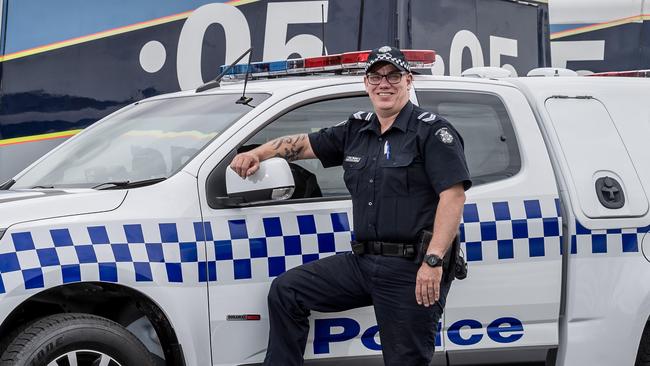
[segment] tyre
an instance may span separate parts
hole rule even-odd
[[[18,325],[18,326],[7,334],[0,335],[0,356],[2,355],[8,346],[12,341],[14,339],[25,329],[38,319],[32,320],[26,323]]]
[[[0,366],[66,366],[70,365],[85,366],[151,366],[155,365],[152,355],[136,337],[120,325],[108,319],[88,314],[69,313],[49,316],[36,321],[21,332],[17,337],[13,339],[0,359]]]
[[[647,323],[643,331],[636,360],[635,362],[635,366],[650,366],[650,325]]]

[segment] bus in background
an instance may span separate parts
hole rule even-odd
[[[496,0],[399,0],[393,1],[341,0],[285,1],[251,0],[174,0],[162,2],[156,0],[95,2],[80,0],[45,2],[38,0],[0,0],[2,12],[0,44],[0,183],[4,182],[62,141],[101,118],[132,102],[159,94],[194,88],[218,75],[218,65],[232,62],[249,47],[253,47],[251,61],[275,60],[370,49],[383,45],[415,49],[436,49],[438,54],[432,74],[459,75],[465,69],[478,66],[495,66],[507,68],[514,74],[525,75],[529,69],[551,65],[547,2],[523,2]]]
[[[579,75],[594,72],[637,70],[650,68],[650,3],[643,0],[551,0],[549,4],[552,63],[554,67],[567,68],[578,71]]]

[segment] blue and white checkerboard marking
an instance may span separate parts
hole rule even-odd
[[[580,222],[576,221],[575,224],[576,227],[575,234],[571,236],[570,250],[570,254],[580,256],[590,256],[595,257],[605,255],[624,255],[628,253],[638,253],[644,235],[650,230],[650,226],[636,228],[616,229],[591,230],[584,227]]]
[[[84,232],[77,228],[57,228],[44,232],[20,232],[10,233],[11,240],[0,246],[0,293],[6,292],[6,284],[19,282],[23,284],[25,289],[33,289],[74,282],[96,280],[110,282],[157,282],[180,283],[198,279],[197,274],[205,260],[203,251],[199,251],[197,242],[203,233],[202,223],[194,223],[195,236],[186,241],[180,241],[176,223],[160,223],[157,231],[159,235],[146,241],[142,225],[138,224],[122,225],[120,234],[115,236],[115,228],[103,226],[87,226]]]
[[[551,198],[539,200],[508,201],[485,203],[469,203],[464,206],[463,220],[460,229],[462,243],[463,241],[467,262],[475,262],[494,263],[504,261],[516,261],[559,258],[561,249],[561,220],[558,199]]]
[[[100,281],[130,283],[194,284],[207,281],[229,282],[243,280],[265,281],[301,264],[350,250],[349,242],[352,237],[351,220],[347,212],[322,212],[313,214],[284,214],[272,216],[251,215],[235,219],[216,219],[206,222],[168,223],[70,227],[8,233],[0,246],[0,293],[5,293],[8,288],[36,289],[80,281]],[[469,203],[465,205],[461,233],[467,260],[475,264],[531,260],[555,259],[560,256],[561,221],[557,198],[531,200]],[[627,249],[638,248],[639,238],[634,243],[631,236],[620,235]],[[576,239],[579,244],[582,235],[587,235],[580,231]],[[203,247],[203,242],[207,243],[207,257]]]
[[[346,212],[300,215],[286,215],[267,217],[250,217],[246,219],[229,220],[225,222],[218,220],[206,223],[206,241],[213,244],[208,244],[208,257],[207,274],[200,276],[201,280],[218,281],[225,281],[249,279],[266,279],[277,276],[289,269],[321,258],[350,250],[349,243],[352,237],[350,221]]]

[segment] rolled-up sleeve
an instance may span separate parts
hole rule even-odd
[[[346,140],[348,120],[346,122],[332,127],[324,128],[316,132],[308,134],[309,141],[312,149],[316,156],[326,168],[341,165],[343,160],[345,142]]]
[[[465,190],[469,189],[472,184],[464,152],[462,136],[446,121],[442,120],[434,123],[427,138],[425,145],[424,153],[425,169],[435,191],[438,194],[458,183],[462,183]]]

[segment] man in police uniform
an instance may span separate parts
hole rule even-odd
[[[301,365],[308,335],[310,311],[331,312],[373,305],[378,324],[385,365],[428,365],[433,355],[436,329],[453,276],[443,276],[443,259],[458,230],[465,198],[464,191],[471,186],[461,138],[455,129],[444,119],[413,105],[408,99],[413,76],[401,50],[385,46],[370,52],[364,82],[375,112],[356,112],[344,123],[309,134],[282,137],[234,158],[230,166],[243,178],[257,172],[260,161],[276,156],[290,160],[318,158],[325,167],[343,165],[345,182],[352,196],[355,240],[353,253],[332,256],[291,269],[273,281],[268,297],[270,332],[265,364],[276,366]],[[414,258],[416,244],[423,230],[434,230],[422,263],[415,263]]]

